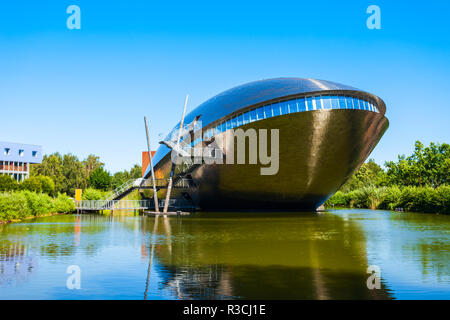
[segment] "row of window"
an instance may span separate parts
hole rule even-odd
[[[4,148],[4,154],[5,156],[9,156],[11,153],[11,149],[9,148]],[[21,149],[18,150],[18,155],[21,157],[23,157],[25,153],[25,150]],[[38,152],[36,151],[32,151],[32,157],[36,158],[38,156]]]
[[[272,104],[253,109],[221,123],[214,127],[207,130],[204,134],[204,139],[209,139],[215,135],[230,129],[234,128],[256,121],[268,118],[292,113],[316,110],[335,109],[349,109],[369,111],[379,113],[378,108],[371,102],[358,98],[347,96],[337,96],[323,95],[321,96],[313,96],[285,101]],[[202,140],[198,138],[199,141],[195,141],[191,144],[194,145]]]

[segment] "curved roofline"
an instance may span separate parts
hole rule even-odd
[[[383,100],[372,94],[353,87],[331,81],[306,78],[283,77],[278,78],[259,80],[243,84],[237,86],[222,92],[207,100],[188,113],[185,118],[185,123],[191,123],[197,116],[201,115],[202,127],[205,128],[231,115],[238,114],[246,110],[265,105],[273,101],[282,101],[304,96],[322,94],[339,94],[359,96],[375,102],[381,114],[385,116],[386,106]],[[170,150],[162,144],[158,149],[155,155],[154,164],[156,165]],[[179,128],[179,122],[171,129]],[[149,172],[147,170],[144,176],[147,176]]]

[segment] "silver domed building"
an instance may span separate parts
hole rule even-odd
[[[186,189],[174,189],[173,197],[183,199],[204,210],[314,210],[326,201],[354,172],[365,161],[388,127],[385,104],[379,97],[352,87],[328,81],[297,78],[280,78],[251,82],[223,92],[203,103],[185,116],[185,123],[192,123],[201,119],[203,136],[195,140],[190,145],[205,145],[214,141],[225,156],[236,149],[236,141],[231,133],[238,128],[245,130],[252,129],[279,129],[279,162],[276,175],[261,175],[261,165],[249,164],[199,164],[188,168],[182,165],[176,167],[174,180],[182,178],[189,181],[190,187]],[[168,178],[172,166],[171,149],[162,143],[153,158],[156,178]],[[165,188],[158,191],[159,198],[165,198]],[[150,178],[151,172],[149,167],[143,177]],[[178,130],[179,123],[173,130]]]

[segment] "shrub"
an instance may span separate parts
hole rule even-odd
[[[4,192],[6,193],[0,193],[0,220],[4,220],[9,221],[13,219],[19,219],[24,218],[30,215],[31,211],[28,206],[27,200],[23,193],[10,193]]]
[[[91,188],[89,188],[84,190],[83,189],[82,198],[84,200],[99,200],[104,199],[107,193],[108,192],[103,192],[103,191]]]
[[[442,186],[437,189],[437,190],[439,201],[440,213],[450,214],[450,186]]]
[[[20,186],[22,190],[26,190],[39,193],[43,192],[45,193],[53,196],[55,192],[55,184],[51,178],[46,176],[34,176],[36,177],[31,177],[23,181]]]
[[[399,199],[400,201],[402,191],[401,190],[398,186],[394,186],[390,187],[386,187],[384,192],[384,196],[382,201],[379,205],[378,208],[380,209],[395,210],[395,208],[399,207]]]
[[[67,213],[75,211],[75,205],[73,200],[65,194],[58,194],[57,198],[55,199],[53,204],[54,206],[54,210],[58,213]]]
[[[18,189],[19,187],[19,186],[15,179],[8,175],[0,175],[0,191],[13,191]]]
[[[397,186],[387,187],[367,187],[360,189],[354,190],[348,193],[343,193],[339,191],[324,204],[329,207],[334,205],[337,206],[342,206],[362,208],[395,210],[397,208],[402,208],[406,211],[434,213],[441,213],[450,214],[450,186],[443,185],[438,188],[409,186],[401,188]]]
[[[28,191],[24,191],[23,193],[27,201],[27,203],[32,215],[36,216],[44,214],[52,213],[54,211],[53,200],[51,197],[46,194],[40,193],[35,193]]]
[[[338,191],[326,201],[324,205],[327,207],[335,206],[339,207],[343,207],[348,206],[348,198],[346,194],[341,191]]]
[[[364,188],[364,192],[366,200],[365,199],[367,208],[373,209],[373,210],[378,208],[379,206],[383,201],[385,194],[385,187],[378,187],[380,188],[372,187],[366,187],[368,188]]]

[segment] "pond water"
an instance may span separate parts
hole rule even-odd
[[[63,215],[42,218],[0,226],[0,299],[327,299],[450,299],[450,216],[382,211],[342,209],[316,213],[195,213],[190,216],[159,218],[140,216]],[[370,270],[379,270],[381,279],[380,285],[370,290],[366,282],[377,284]]]

